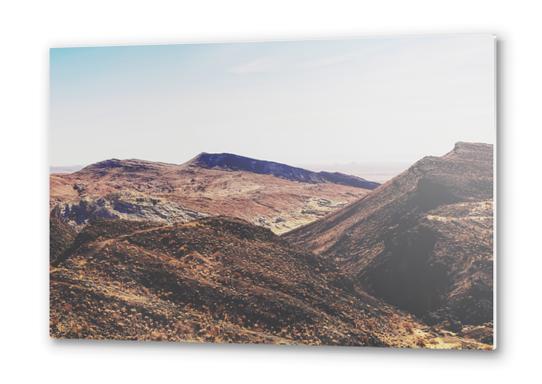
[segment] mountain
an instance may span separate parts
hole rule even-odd
[[[451,329],[467,332],[474,327],[492,328],[493,308],[493,145],[459,142],[452,151],[441,157],[425,157],[407,170],[368,195],[342,209],[319,220],[291,231],[284,237],[292,244],[303,247],[339,264],[342,271],[354,280],[356,286],[398,307],[413,313],[430,324],[442,324]],[[486,342],[491,342],[491,332],[482,332]]]
[[[271,175],[284,179],[306,183],[331,183],[372,190],[378,187],[379,183],[368,181],[362,178],[337,172],[316,172],[279,163],[269,161],[259,160],[228,153],[213,154],[207,153],[202,153],[191,161],[191,163],[205,168],[211,168],[235,171],[243,171]]]
[[[70,245],[63,244],[62,256],[52,261],[50,279],[50,334],[56,338],[71,338],[253,343],[351,345],[444,348],[489,348],[474,340],[424,325],[411,316],[353,287],[352,281],[340,273],[335,264],[326,259],[291,245],[267,229],[237,219],[222,217],[208,217],[185,223],[163,224],[147,221],[130,221],[115,219],[95,219],[83,228]]]
[[[265,162],[232,155],[217,155],[201,154],[187,163],[179,165],[139,160],[125,160],[111,159],[96,163],[70,174],[54,174],[50,176],[51,209],[58,210],[57,216],[79,230],[91,220],[98,218],[115,218],[166,223],[185,222],[203,217],[224,215],[239,218],[270,229],[276,233],[283,233],[324,216],[367,194],[376,184],[354,176],[322,172],[318,173],[276,163]],[[232,158],[244,160],[237,165]],[[249,161],[251,166],[243,166]]]
[[[214,155],[202,154],[184,164],[112,159],[96,163],[70,174],[50,175],[51,240],[50,277],[50,336],[57,338],[71,338],[333,345],[490,349],[493,342],[493,146],[485,144],[459,143],[443,157],[425,157],[397,177],[373,190],[350,185],[355,177],[318,172],[226,154]]]

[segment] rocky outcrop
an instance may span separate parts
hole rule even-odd
[[[164,223],[184,222],[208,216],[207,214],[202,213],[187,209],[178,204],[159,198],[151,197],[140,194],[126,192],[122,193],[113,193],[97,198],[83,197],[78,202],[58,204],[55,208],[55,215],[61,220],[75,227],[80,227],[86,225],[89,221],[100,218],[113,219],[126,219],[144,221],[152,221]]]

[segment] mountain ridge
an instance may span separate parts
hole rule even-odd
[[[376,189],[380,184],[375,182],[366,180],[360,177],[337,172],[320,171],[320,172],[311,171],[306,169],[272,161],[260,160],[230,153],[209,153],[203,152],[198,155],[188,162],[188,164],[200,166],[207,168],[217,168],[235,171],[246,171],[261,174],[268,174],[290,180],[309,183],[332,183],[368,189]]]
[[[295,229],[284,235],[285,239],[338,262],[345,273],[353,278],[360,287],[392,304],[426,319],[429,323],[446,322],[479,326],[491,321],[493,312],[493,146],[488,144],[459,142],[453,150],[440,157],[426,156],[372,193],[321,219]]]
[[[72,173],[106,170],[117,168],[121,168],[125,171],[132,172],[146,170],[154,170],[167,167],[197,166],[209,169],[219,169],[229,171],[243,171],[274,176],[289,180],[308,183],[331,183],[372,190],[376,188],[381,184],[360,177],[339,172],[323,171],[313,171],[283,163],[252,158],[230,153],[211,153],[203,152],[186,162],[179,164],[138,159],[134,158],[128,159],[111,158],[87,165]]]

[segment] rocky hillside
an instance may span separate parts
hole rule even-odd
[[[413,313],[431,324],[442,324],[451,329],[467,332],[473,326],[492,327],[493,303],[493,146],[485,144],[458,143],[452,151],[443,157],[426,157],[364,198],[322,219],[288,233],[285,239],[298,246],[302,246],[340,264],[342,270],[355,281],[357,286],[388,302]],[[485,341],[491,341],[491,332],[485,332]]]
[[[357,177],[340,174],[315,173],[275,163],[281,169],[295,170],[289,177],[284,173],[270,173],[262,171],[266,166],[236,167],[227,162],[221,162],[209,155],[200,155],[188,163],[179,165],[137,160],[108,160],[93,164],[71,174],[52,174],[50,180],[51,209],[56,209],[59,218],[79,229],[94,218],[115,218],[166,223],[185,222],[202,217],[222,215],[239,218],[270,229],[276,233],[283,233],[324,216],[367,194],[374,185]],[[251,160],[257,164],[266,162]]]
[[[51,298],[50,331],[54,338],[72,338],[254,343],[352,345],[444,348],[489,348],[479,342],[422,324],[409,315],[353,287],[352,281],[341,274],[334,264],[309,252],[292,246],[268,230],[237,219],[213,217],[188,222],[163,225],[152,222],[97,219],[88,224],[70,244],[63,244],[62,257],[55,259],[51,266],[50,285]]]

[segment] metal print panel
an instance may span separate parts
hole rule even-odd
[[[244,43],[55,48],[50,51],[50,162],[50,336],[61,339],[153,340],[204,343],[251,343],[492,350],[494,346],[494,160],[496,132],[495,89],[495,38],[490,35],[429,35],[359,39]]]

